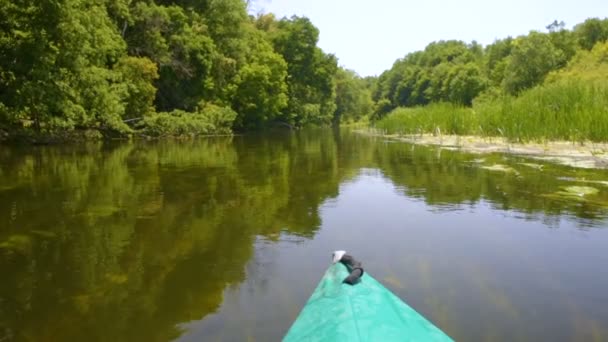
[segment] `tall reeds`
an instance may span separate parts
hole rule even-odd
[[[557,140],[580,141],[608,141],[608,82],[601,81],[565,80],[542,85],[525,92],[517,97],[505,96],[475,104],[472,108],[446,103],[432,104],[424,107],[406,108],[397,108],[386,117],[376,123],[375,127],[391,134],[419,134],[423,133],[490,136],[501,136],[513,141],[536,141]]]

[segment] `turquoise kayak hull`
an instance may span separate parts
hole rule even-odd
[[[335,263],[329,268],[283,340],[287,342],[298,341],[447,341],[454,341],[412,308],[406,304],[372,277],[366,273],[361,277],[360,282],[353,286],[341,283],[349,273],[346,267],[340,263]]]

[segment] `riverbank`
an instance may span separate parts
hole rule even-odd
[[[65,130],[50,132],[37,132],[33,130],[0,127],[0,144],[13,144],[36,145],[48,145],[59,144],[80,143],[88,141],[96,141],[113,138],[108,134],[104,135],[103,131],[96,129],[85,129]]]
[[[134,132],[129,135],[95,129],[83,129],[69,130],[50,132],[38,132],[27,130],[8,130],[0,128],[0,144],[19,145],[61,145],[78,144],[86,142],[114,141],[119,140],[127,141],[130,140],[160,140],[164,139],[181,140],[192,139],[198,137],[222,137],[240,135],[235,133],[197,134],[193,133],[187,134],[179,134],[153,135],[142,132]]]
[[[563,141],[552,141],[541,143],[514,143],[505,138],[495,137],[483,137],[467,135],[462,136],[456,135],[442,135],[424,134],[410,135],[388,134],[372,129],[366,130],[357,130],[356,133],[415,144],[437,146],[443,149],[460,150],[465,152],[482,154],[493,153],[505,153],[526,156],[537,159],[548,161],[579,168],[585,168],[608,169],[608,143],[602,143],[588,142],[578,143]]]

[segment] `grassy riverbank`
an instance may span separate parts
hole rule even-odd
[[[424,107],[406,108],[397,108],[375,124],[376,128],[388,134],[402,134],[406,135],[427,133],[453,135],[472,135],[488,137],[501,137],[517,142],[562,140],[579,142],[586,141],[608,141],[608,83],[600,81],[567,80],[547,84],[531,89],[518,97],[504,96],[492,100],[480,101],[469,108],[447,103],[432,104]]]

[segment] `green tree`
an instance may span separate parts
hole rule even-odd
[[[0,53],[3,57],[0,63],[0,99],[4,107],[5,117],[11,125],[32,126],[37,130],[50,131],[57,129],[70,129],[76,126],[91,127],[103,127],[127,133],[128,128],[122,121],[124,106],[122,99],[126,96],[124,87],[119,84],[118,75],[111,67],[125,53],[125,45],[109,17],[105,3],[89,3],[80,0],[36,1],[24,1],[14,2],[3,0],[0,4],[0,16],[5,18],[0,39]]]
[[[336,75],[336,109],[333,120],[335,124],[345,121],[355,121],[360,120],[363,116],[371,114],[373,103],[371,97],[371,92],[364,79],[361,78],[353,71],[340,68]]]
[[[121,81],[126,85],[128,97],[126,99],[126,105],[124,118],[140,118],[155,112],[154,101],[157,91],[153,84],[159,77],[158,72],[157,65],[147,58],[143,57],[124,57],[119,60],[115,68],[122,76]]]
[[[238,113],[236,124],[237,128],[258,128],[266,124],[270,121],[280,116],[281,112],[287,105],[288,101],[286,80],[287,76],[287,64],[281,56],[274,52],[269,42],[265,41],[259,32],[251,31],[248,41],[253,45],[248,63],[240,69],[237,78],[237,86],[233,102],[233,107]]]
[[[553,82],[563,80],[567,81],[570,80],[597,81],[602,82],[608,79],[608,42],[594,44],[592,51],[580,50],[578,52],[566,67],[551,73],[547,78],[547,82]]]
[[[487,82],[479,66],[473,63],[459,65],[451,70],[444,85],[444,91],[449,102],[471,106],[474,98],[478,96],[486,87]]]
[[[280,116],[283,121],[299,126],[309,123],[329,123],[333,117],[335,109],[334,75],[337,71],[337,59],[332,55],[325,54],[317,45],[319,33],[318,29],[306,18],[295,16],[289,19],[284,18],[277,23],[276,30],[268,31],[276,51],[282,55],[288,66],[288,77],[287,81],[289,98],[287,107]]]
[[[518,37],[513,43],[513,48],[512,53],[508,58],[508,63],[505,69],[505,76],[503,82],[503,87],[506,92],[512,94],[517,94],[523,90],[530,88],[541,83],[549,72],[558,68],[564,59],[564,55],[562,51],[557,48],[553,44],[549,35],[534,31],[527,36]]]
[[[472,100],[476,96],[484,89],[486,84],[485,75],[481,70],[484,51],[481,46],[475,42],[469,44],[459,41],[440,41],[429,44],[424,50],[412,53],[396,61],[392,68],[381,75],[378,80],[378,84],[373,93],[374,100],[379,101],[383,98],[389,101],[392,107],[425,105],[434,102],[446,101],[470,105]],[[386,108],[384,104],[378,108]]]
[[[133,26],[127,31],[126,38],[131,55],[146,56],[159,65],[159,78],[156,83],[159,92],[156,101],[156,108],[161,111],[170,111],[176,109],[193,111],[201,100],[214,100],[214,95],[219,92],[214,81],[214,68],[221,60],[215,44],[202,18],[195,11],[187,11],[180,7],[174,5],[166,7],[148,3],[138,2],[133,10]]]
[[[576,53],[578,47],[575,34],[571,31],[565,29],[565,23],[556,20],[551,24],[546,27],[549,31],[549,36],[553,45],[559,50],[561,51],[560,59],[557,60],[558,66],[556,67],[560,68],[564,67],[568,62]]]
[[[497,40],[492,44],[488,45],[485,50],[484,59],[485,72],[490,82],[494,86],[500,86],[504,78],[505,69],[508,64],[508,57],[511,55],[513,46],[513,39],[510,37],[501,40]]]
[[[601,42],[605,42],[608,38],[608,19],[590,18],[584,22],[574,27],[574,33],[578,40],[579,45],[584,49],[591,50],[596,43]]]

